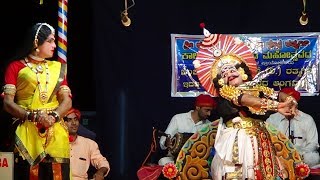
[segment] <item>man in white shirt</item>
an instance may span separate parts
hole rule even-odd
[[[211,114],[211,111],[216,107],[216,103],[213,98],[209,95],[201,94],[196,98],[195,105],[195,109],[188,112],[184,113],[177,114],[173,116],[165,132],[168,136],[167,137],[163,136],[160,139],[160,146],[162,150],[166,150],[168,147],[172,147],[172,143],[171,139],[175,134],[180,133],[194,133],[201,129],[210,122],[208,119]],[[173,157],[169,152],[168,157],[164,157],[159,160],[159,165],[164,165],[169,162],[174,162]]]
[[[308,164],[311,167],[315,165],[319,164],[320,159],[318,151],[317,151],[319,146],[318,141],[318,134],[316,125],[313,118],[308,114],[296,109],[297,115],[293,117],[286,117],[278,113],[273,114],[266,120],[273,125],[280,131],[289,137],[295,146],[298,152],[303,156],[304,162]],[[295,98],[297,102],[300,100],[300,93],[293,88],[283,88],[281,91]]]

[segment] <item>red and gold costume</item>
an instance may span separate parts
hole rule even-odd
[[[279,102],[276,101],[277,95],[272,89],[262,86],[257,82],[252,81],[245,83],[249,75],[255,76],[257,69],[255,59],[251,51],[241,40],[228,35],[212,34],[204,28],[204,33],[205,37],[198,51],[196,60],[193,63],[196,69],[198,77],[202,86],[210,93],[215,96],[220,96],[217,110],[220,114],[224,123],[220,123],[215,140],[214,148],[216,153],[212,161],[211,171],[213,179],[218,180],[223,178],[230,179],[246,179],[246,178],[259,180],[268,179],[281,179],[283,178],[296,179],[304,178],[295,173],[296,168],[303,163],[299,154],[287,137],[271,126],[265,123],[262,117],[268,111],[277,111]],[[232,80],[240,76],[244,82],[236,86],[228,84],[222,75],[224,70],[227,72],[237,72],[238,76],[234,75],[230,76]],[[241,99],[245,94],[247,98],[251,96],[257,100],[250,105],[242,106]],[[244,72],[244,68],[248,68],[249,71]]]

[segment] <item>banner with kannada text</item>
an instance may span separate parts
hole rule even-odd
[[[294,87],[300,91],[302,95],[308,96],[319,95],[319,62],[319,49],[320,43],[319,41],[320,33],[294,33],[270,34],[232,34],[236,37],[243,41],[252,51],[257,62],[258,71],[272,70],[271,74],[260,82],[261,84],[278,90],[285,87]],[[199,45],[204,36],[202,35],[193,35],[171,34],[172,66],[172,76],[171,97],[195,97],[206,92],[199,82],[193,63],[196,57]]]

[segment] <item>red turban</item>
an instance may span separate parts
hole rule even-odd
[[[72,113],[75,113],[76,116],[79,121],[81,117],[81,114],[79,110],[74,108],[71,108],[67,113],[65,116],[67,116]]]
[[[294,97],[297,102],[300,100],[300,92],[296,91],[295,89],[290,87],[288,87],[281,89],[280,93],[281,92],[286,93],[286,94],[291,96]]]
[[[210,107],[214,108],[216,107],[216,103],[212,97],[209,95],[201,94],[196,98],[195,105],[195,106],[202,107]]]

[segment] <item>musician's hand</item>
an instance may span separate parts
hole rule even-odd
[[[94,177],[94,180],[104,180],[104,176],[103,175],[99,173],[95,173],[93,177]]]
[[[169,135],[170,136],[166,137],[165,145],[167,148],[171,148],[172,146],[171,136]]]

